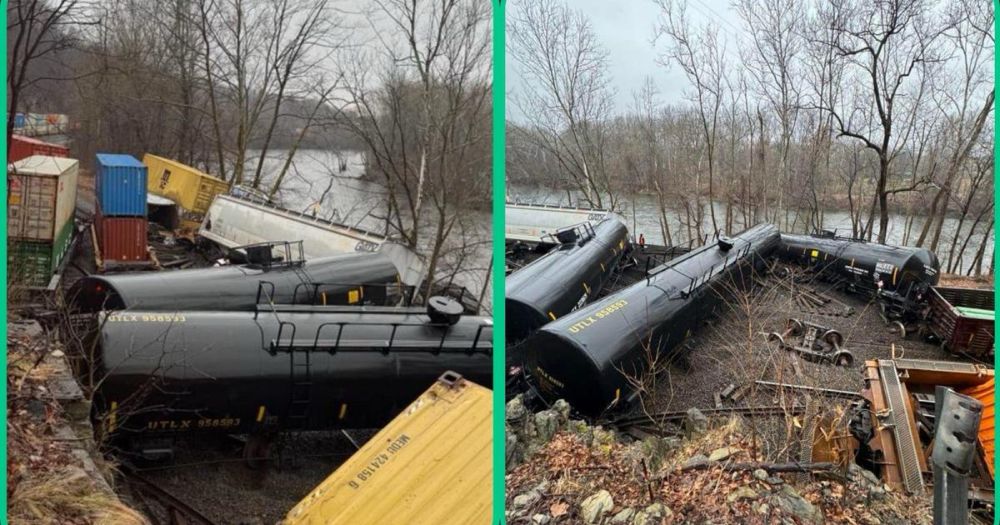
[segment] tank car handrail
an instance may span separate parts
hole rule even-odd
[[[291,340],[294,341],[297,329],[297,326],[292,322],[278,320],[278,332],[275,337],[275,341],[281,341],[281,337],[284,331],[285,326],[290,326],[291,332]]]
[[[604,212],[611,213],[612,211],[606,208],[588,207],[584,207],[569,205],[554,204],[534,203],[527,202],[523,203],[516,200],[514,201],[507,201],[504,205],[527,207],[550,208],[554,209],[567,210],[590,211]]]
[[[264,285],[270,285],[271,289],[270,293],[267,294],[268,302],[267,304],[271,306],[273,311],[274,303],[275,285],[273,282],[265,280],[259,280],[258,283],[255,301],[255,305],[261,305],[260,300],[264,289]],[[256,320],[258,316],[259,310],[255,308],[254,319]]]
[[[451,326],[447,324],[410,322],[367,322],[339,321],[323,323],[317,326],[316,334],[311,343],[298,343],[295,338],[296,328],[294,323],[281,321],[279,325],[279,332],[271,344],[271,353],[286,352],[290,353],[300,350],[315,352],[323,350],[333,355],[339,352],[354,352],[377,351],[385,356],[394,351],[398,352],[415,351],[429,352],[436,355],[447,349],[454,349],[471,355],[480,351],[479,343],[483,330],[488,326],[484,324],[478,327],[472,345],[447,342],[448,331],[443,329],[441,339],[434,343],[426,342],[406,343],[401,347],[394,341],[399,327],[430,327],[447,328]],[[343,331],[346,326],[392,326],[389,340],[379,339],[365,340],[369,346],[361,350],[350,349],[342,349]],[[338,326],[337,335],[330,346],[329,340],[320,339],[323,329],[329,326]],[[292,337],[286,340],[282,340],[283,325],[291,325]],[[380,348],[371,345],[371,341],[384,341],[384,346]],[[492,347],[482,347],[484,353],[491,354]],[[415,350],[414,347],[425,347],[421,350]]]

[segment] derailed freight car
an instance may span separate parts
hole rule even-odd
[[[584,415],[596,416],[613,406],[623,404],[633,395],[628,376],[639,377],[645,372],[648,351],[665,357],[678,348],[698,322],[707,317],[732,287],[746,286],[755,272],[765,271],[768,258],[781,242],[777,227],[762,223],[732,238],[721,238],[652,270],[647,279],[546,325],[524,341],[528,371],[541,394],[551,400],[563,398]]]
[[[381,427],[449,369],[483,385],[491,384],[492,320],[469,315],[444,321],[420,308],[277,306],[265,312],[130,311],[104,314],[97,340],[94,377],[102,378],[94,394],[94,416],[106,431],[118,437],[153,437],[171,434],[200,432],[255,435],[281,430],[314,430]]]
[[[630,248],[626,226],[616,219],[609,217],[591,228],[588,222],[561,233],[566,240],[544,256],[508,276],[506,283],[506,335],[508,343],[519,341],[543,325],[564,315],[588,303],[599,293],[622,258]]]
[[[491,391],[449,371],[396,417],[290,511],[281,525],[349,525],[369,523],[404,523],[409,525],[466,524],[489,524],[491,512],[492,436],[491,430],[492,396]]]
[[[778,254],[784,259],[808,266],[825,278],[842,282],[848,290],[860,293],[891,295],[903,298],[923,299],[931,286],[936,285],[939,279],[940,264],[935,254],[928,249],[880,244],[826,235],[803,235],[781,234],[782,247]]]
[[[79,280],[70,291],[69,298],[78,313],[112,310],[138,309],[152,311],[211,310],[229,311],[254,309],[257,305],[270,302],[288,304],[356,304],[385,305],[390,296],[401,294],[393,291],[398,285],[398,269],[389,259],[378,253],[357,253],[304,261],[285,261],[271,265],[251,264],[176,271],[88,276]]]

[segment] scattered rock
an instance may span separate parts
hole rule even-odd
[[[612,430],[606,430],[598,426],[593,429],[593,433],[592,446],[597,447],[610,447],[616,442],[616,433]]]
[[[512,400],[507,403],[505,415],[507,421],[518,421],[524,418],[527,413],[527,411],[523,403],[522,396],[517,394]]]
[[[536,437],[542,443],[548,442],[560,428],[560,418],[558,412],[551,410],[545,410],[535,414],[534,419],[536,430]]]
[[[41,420],[45,418],[47,410],[46,404],[41,400],[37,398],[32,398],[27,401],[26,406],[28,413],[35,418]]]
[[[709,459],[706,455],[698,454],[691,457],[684,463],[682,468],[686,468],[685,469],[697,467],[710,463]]]
[[[49,355],[56,358],[60,358],[65,356],[64,352],[60,350],[55,350]]]
[[[821,524],[825,521],[822,511],[804,498],[796,491],[788,485],[783,485],[781,490],[774,496],[773,503],[787,513],[806,523]]]
[[[560,416],[562,421],[568,421],[570,412],[570,405],[564,399],[558,399],[552,406],[552,410],[556,411]]]
[[[581,504],[581,514],[586,524],[597,524],[609,512],[613,509],[614,503],[611,495],[607,490],[602,490],[586,498]]]
[[[662,464],[664,459],[680,446],[679,440],[674,437],[665,437],[649,436],[642,441],[639,445],[642,457],[648,460],[648,465],[651,470],[658,470]]]
[[[549,523],[551,519],[548,515],[544,514],[534,514],[531,518],[531,523],[537,525],[545,525]]]
[[[573,420],[568,423],[568,431],[573,434],[579,436],[584,443],[591,443],[593,440],[593,430],[585,421],[579,420]]]
[[[708,458],[708,460],[712,462],[723,461],[743,451],[739,449],[734,447],[724,447],[712,451]]]
[[[655,503],[646,507],[643,511],[650,520],[648,523],[651,525],[654,524],[659,524],[664,519],[668,519],[673,517],[673,511],[661,503]]]
[[[776,476],[772,476],[767,478],[766,482],[772,485],[780,485],[784,484],[784,479]]]
[[[755,506],[754,510],[759,514],[765,515],[769,513],[770,509],[769,505],[765,503],[760,503],[759,505]]]
[[[765,481],[769,478],[767,471],[763,469],[755,469],[753,472],[753,477],[760,481]]]
[[[634,509],[630,508],[626,508],[621,511],[613,516],[610,521],[611,524],[626,524],[631,523],[636,513]]]
[[[729,494],[725,500],[729,503],[745,500],[753,500],[758,498],[757,492],[751,488],[746,486],[744,486],[736,489]]]
[[[506,463],[512,467],[520,464],[523,458],[521,453],[517,436],[513,432],[507,431],[505,438],[506,444],[505,448],[506,452]]]
[[[542,495],[540,491],[534,489],[526,493],[515,496],[513,500],[513,509],[524,509],[533,505],[541,500]]]
[[[706,433],[708,429],[708,420],[702,412],[696,408],[692,408],[687,411],[686,416],[682,423],[682,427],[685,437],[690,440],[702,435]]]

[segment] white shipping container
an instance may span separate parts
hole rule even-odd
[[[67,223],[72,221],[75,213],[78,173],[78,161],[73,159],[43,156],[30,156],[9,166],[8,215],[8,237],[46,241],[58,241],[57,236],[64,233]]]

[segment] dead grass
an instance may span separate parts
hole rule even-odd
[[[54,524],[145,525],[149,523],[143,516],[111,496],[97,489],[92,481],[82,469],[70,466],[63,466],[42,474],[25,477],[13,490],[9,497],[8,518],[11,525],[23,524],[42,525]]]
[[[97,484],[83,469],[67,443],[56,438],[56,429],[68,425],[61,407],[53,398],[47,388],[47,382],[55,370],[42,359],[55,348],[52,334],[28,334],[15,329],[8,323],[7,409],[8,463],[7,468],[8,524],[48,525],[107,524],[136,525],[149,523],[142,515],[127,507]]]

